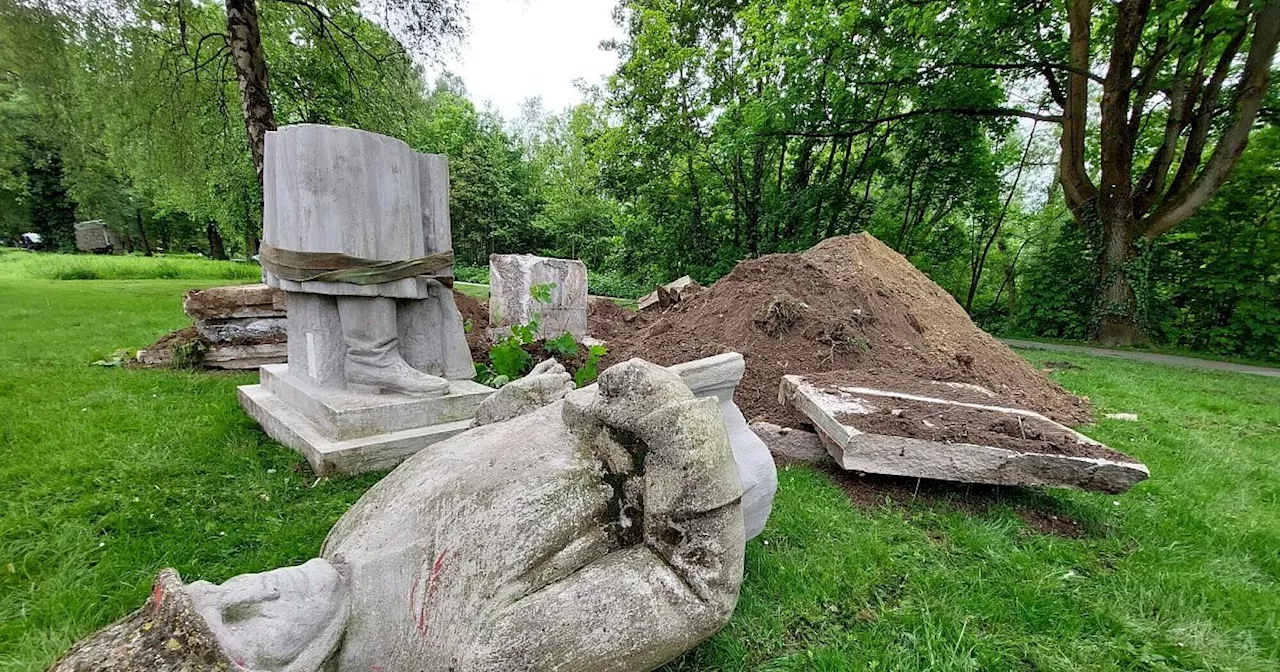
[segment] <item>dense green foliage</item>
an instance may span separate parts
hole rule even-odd
[[[805,249],[825,237],[868,230],[914,261],[988,328],[1026,335],[1089,338],[1098,323],[1100,234],[1074,222],[1054,178],[1060,126],[1039,114],[1053,105],[1035,64],[1064,59],[1067,32],[1061,10],[1055,3],[871,1],[621,0],[616,14],[626,36],[610,46],[621,59],[616,73],[574,108],[548,112],[534,99],[512,120],[474,106],[459,79],[447,74],[430,85],[392,35],[340,0],[325,4],[331,18],[319,24],[303,5],[262,2],[262,28],[277,121],[349,125],[398,137],[417,148],[451,157],[453,236],[462,279],[481,280],[489,253],[522,252],[582,258],[591,270],[591,292],[631,298],[681,274],[712,282],[746,257]],[[226,21],[218,5],[129,0],[113,10],[96,3],[0,0],[0,238],[35,230],[60,249],[69,247],[72,221],[105,218],[133,250],[198,251],[213,257],[243,255],[260,231],[260,197],[219,32]],[[1280,359],[1280,245],[1273,211],[1280,147],[1276,137],[1273,90],[1235,177],[1192,220],[1156,240],[1125,273],[1136,284],[1142,324],[1159,342],[1263,359]],[[1162,103],[1155,100],[1136,151],[1139,168],[1160,142]],[[1105,51],[1115,8],[1095,2],[1095,42]],[[1153,26],[1187,12],[1187,0],[1166,0],[1153,5]],[[1222,32],[1237,29],[1238,15],[1220,6],[1209,17]],[[340,25],[355,41],[322,39]],[[1153,28],[1143,48],[1153,50],[1161,38]],[[1091,127],[1090,152],[1102,142]]]
[[[781,470],[779,492],[767,530],[747,547],[746,579],[734,618],[726,629],[665,669],[673,671],[716,670],[1274,670],[1280,662],[1280,594],[1278,469],[1274,448],[1280,440],[1280,390],[1271,379],[1049,353],[1030,355],[1034,364],[1067,358],[1083,367],[1055,374],[1071,391],[1089,395],[1100,412],[1135,412],[1139,422],[1104,421],[1086,432],[1147,462],[1154,476],[1124,496],[1001,488],[999,496],[957,485],[915,502],[855,505],[824,475],[799,466]],[[187,322],[180,309],[183,291],[225,279],[55,282],[0,276],[0,405],[6,410],[0,433],[0,670],[41,671],[73,642],[136,608],[147,597],[155,572],[172,565],[188,578],[214,580],[305,561],[316,554],[330,526],[380,475],[315,479],[300,456],[268,439],[236,404],[235,386],[255,381],[254,376],[92,366],[119,348],[142,345]],[[1018,517],[1035,513],[1078,520],[1084,537],[1072,540],[1038,533]]]

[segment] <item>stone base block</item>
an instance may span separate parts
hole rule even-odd
[[[389,393],[379,393],[371,388],[353,386],[349,389],[323,388],[311,385],[288,374],[288,364],[264,366],[260,370],[260,383],[262,387],[309,421],[325,435],[336,440],[347,440],[472,419],[481,401],[494,392],[491,388],[469,380],[452,380],[448,395],[428,397]]]
[[[352,474],[391,469],[410,456],[429,446],[466,430],[472,420],[468,418],[424,427],[394,431],[351,439],[335,439],[325,435],[324,431],[307,417],[293,408],[261,384],[238,387],[238,394],[241,405],[263,428],[268,435],[303,454],[317,475],[340,473]]]

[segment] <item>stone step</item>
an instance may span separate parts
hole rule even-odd
[[[268,435],[281,443],[302,453],[315,473],[320,476],[336,473],[353,474],[390,469],[421,450],[464,431],[469,427],[471,420],[467,419],[414,429],[386,433],[375,436],[344,440],[330,440],[307,418],[295,411],[260,384],[238,387],[238,394],[241,405],[263,428]]]
[[[450,391],[446,396],[428,397],[375,392],[371,389],[354,386],[350,389],[324,388],[300,382],[288,374],[288,364],[263,366],[260,370],[260,382],[263,387],[310,421],[322,435],[331,440],[346,440],[472,419],[479,405],[494,390],[474,381],[462,380],[450,381]]]

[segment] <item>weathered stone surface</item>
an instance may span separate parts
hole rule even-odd
[[[286,300],[284,291],[270,287],[264,284],[252,284],[220,287],[189,291],[184,295],[183,306],[184,312],[195,321],[239,318],[283,318],[286,313]]]
[[[777,471],[767,446],[748,426],[743,415],[733,400],[734,393],[745,371],[745,361],[740,353],[726,353],[668,367],[699,397],[713,397],[718,400],[721,417],[725,422],[743,490],[742,505],[747,539],[753,538],[762,532],[768,520],[777,488]]]
[[[480,404],[493,390],[473,381],[451,380],[448,394],[434,397],[380,393],[366,388],[334,388],[311,385],[290,374],[285,365],[271,365],[260,368],[261,384],[238,388],[242,407],[261,424],[268,435],[303,454],[316,474],[351,473],[390,469],[412,454],[467,429]]]
[[[266,269],[266,283],[288,291],[287,366],[262,370],[262,385],[241,387],[240,402],[271,436],[302,452],[317,473],[391,468],[409,454],[464,430],[482,398],[493,391],[470,380],[474,373],[461,318],[451,291],[435,280],[423,277],[369,285],[281,279]],[[447,160],[442,156],[419,154],[398,140],[352,129],[301,124],[268,134],[264,172],[264,243],[295,252],[329,252],[382,261],[404,261],[451,250]]]
[[[605,370],[596,386],[567,393],[565,398],[524,415],[480,427],[412,457],[371,489],[334,525],[318,559],[299,567],[235,578],[220,586],[199,583],[186,587],[192,603],[210,622],[224,659],[230,651],[249,669],[297,672],[396,672],[540,670],[642,672],[661,666],[723,627],[735,607],[742,578],[745,540],[737,469],[716,401],[696,398],[674,373],[638,359]],[[103,640],[110,628],[76,648],[84,664],[71,670],[107,669],[119,650],[90,644]]]
[[[782,426],[767,422],[752,422],[749,427],[765,444],[776,461],[815,464],[827,462],[832,459],[820,437],[812,432]]]
[[[74,224],[76,246],[79,251],[97,253],[123,253],[124,249],[117,234],[102,220],[94,220]]]
[[[526,414],[561,399],[576,387],[571,376],[557,360],[549,359],[538,364],[529,374],[504,386],[483,401],[476,412],[472,428],[507,420]]]
[[[200,320],[196,324],[197,332],[204,341],[211,343],[240,344],[258,344],[275,343],[283,346],[287,339],[287,320],[283,317],[268,317],[264,318],[237,318]]]
[[[448,202],[448,165],[444,156],[419,154],[400,140],[354,129],[307,124],[284,127],[267,135],[264,169],[264,242],[289,251],[341,253],[355,257],[386,261],[408,260],[451,250]],[[332,297],[289,311],[291,341],[291,373],[323,386],[353,383],[384,387],[395,392],[434,395],[443,394],[448,386],[444,379],[468,379],[474,375],[460,317],[451,292],[432,279],[421,277],[368,285],[321,281],[289,281],[265,270],[266,283],[293,293]]]
[[[749,540],[762,532],[768,520],[777,487],[776,469],[767,447],[747,425],[744,417],[733,401],[733,395],[745,369],[744,359],[739,353],[727,353],[667,367],[698,397],[715,398],[726,427],[743,490],[742,504],[746,536]],[[477,412],[474,426],[507,420],[530,412],[562,397],[574,387],[570,377],[554,359],[540,364],[526,377],[508,384],[483,403]]]
[[[526,324],[536,318],[539,323],[538,337],[554,337],[567,332],[580,339],[586,336],[587,324],[587,270],[582,261],[541,257],[530,255],[503,255],[495,254],[490,256],[490,332],[496,337],[506,336],[511,326]],[[549,286],[550,301],[546,303],[537,300],[532,294],[532,288],[539,285]]]
[[[185,592],[227,656],[236,663],[237,669],[258,670],[318,670],[338,647],[347,618],[350,601],[342,574],[327,561],[317,558],[299,566],[282,568],[268,572],[236,576],[220,585],[197,581],[185,586]]]
[[[1052,420],[1031,411],[973,404],[867,389],[839,394],[826,391],[808,384],[802,376],[787,375],[781,382],[780,397],[787,406],[808,418],[827,443],[828,451],[842,468],[862,472],[986,484],[1036,486],[1050,485],[1120,494],[1150,475],[1142,463],[1109,459],[1019,452],[1003,448],[963,443],[945,443],[912,438],[865,433],[840,421],[842,414],[861,412],[875,402],[870,399],[900,398],[985,409],[1021,415],[1057,425]],[[1073,433],[1081,443],[1102,444],[1059,424],[1063,431]]]
[[[263,366],[283,363],[287,356],[285,343],[241,344],[213,344],[207,345],[201,356],[201,364],[206,367],[228,370],[256,370]]]
[[[220,644],[212,630],[197,611],[177,572],[172,569],[164,569],[157,576],[151,596],[139,610],[79,643],[50,667],[50,672],[189,672],[239,669]]]

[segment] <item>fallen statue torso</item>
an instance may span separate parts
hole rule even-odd
[[[650,670],[674,658],[724,626],[733,611],[741,582],[745,539],[739,478],[716,400],[696,398],[675,374],[637,359],[606,370],[598,385],[509,420],[479,427],[414,456],[377,484],[332,528],[319,558],[301,566],[234,578],[219,586],[203,582],[183,586],[174,573],[162,574],[151,599],[139,612],[77,645],[53,670],[218,669],[317,671]],[[164,629],[183,630],[160,642]]]

